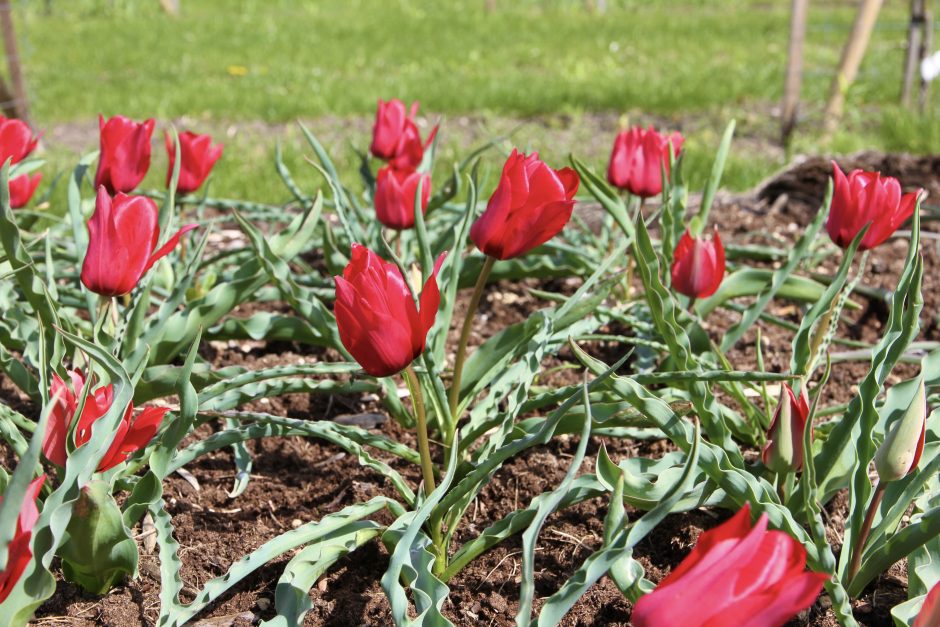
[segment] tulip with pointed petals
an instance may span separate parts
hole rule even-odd
[[[181,160],[179,177],[176,191],[181,194],[188,194],[198,189],[204,182],[210,173],[214,165],[222,155],[223,149],[223,144],[213,146],[211,136],[204,134],[197,134],[186,131],[179,135]],[[166,132],[165,141],[169,162],[166,183],[168,188],[170,184],[175,163],[175,147],[171,134]]]
[[[23,207],[27,205],[35,192],[42,178],[42,174],[38,173],[34,175],[23,174],[9,180],[10,207],[15,209]]]
[[[386,262],[370,249],[353,243],[351,261],[341,276],[335,276],[336,298],[334,309],[339,334],[343,345],[368,374],[378,377],[390,376],[401,371],[424,351],[427,333],[434,324],[440,301],[440,294],[436,278],[445,255],[440,256],[420,295],[420,312],[396,264]]]
[[[89,441],[94,423],[107,413],[113,403],[114,394],[112,384],[89,390],[80,416],[75,416],[80,404],[84,388],[92,385],[91,380],[86,381],[79,371],[69,371],[71,387],[55,373],[51,386],[51,397],[57,399],[50,416],[42,447],[43,453],[48,460],[59,467],[64,467],[67,459],[69,447],[67,443],[73,420],[77,420],[74,430],[72,448],[79,448]],[[103,472],[115,467],[136,451],[146,447],[157,431],[168,409],[147,407],[134,419],[134,406],[129,404],[118,426],[111,445],[98,464],[97,471]]]
[[[152,199],[142,196],[129,196],[119,192],[112,200],[104,187],[100,187],[97,194],[95,211],[88,224],[89,242],[81,273],[81,281],[89,290],[104,296],[119,296],[131,292],[143,276],[157,261],[171,252],[184,234],[198,226],[194,224],[186,225],[170,238],[161,248],[157,249],[160,236],[158,221],[158,208]]]
[[[409,111],[403,102],[397,99],[386,102],[379,99],[370,151],[376,157],[388,161],[391,166],[401,170],[417,169],[423,161],[424,153],[433,141],[438,129],[435,125],[426,142],[422,142],[419,131],[414,120],[418,110],[419,103],[414,101]]]
[[[111,195],[117,192],[130,192],[143,180],[150,166],[151,154],[151,140],[155,122],[152,118],[140,123],[119,115],[106,120],[99,115],[100,141],[100,152],[98,166],[95,178],[95,187],[104,186]]]
[[[874,460],[879,477],[882,482],[894,481],[903,478],[917,468],[925,445],[926,425],[928,410],[925,385],[923,379],[921,379],[911,404],[902,416],[889,426],[884,440],[876,453]]]
[[[14,165],[26,158],[37,146],[40,136],[34,136],[29,126],[24,122],[18,119],[11,119],[0,115],[0,165],[9,159]]]
[[[5,601],[24,572],[32,557],[32,553],[30,545],[32,530],[39,517],[39,512],[36,502],[45,479],[45,475],[41,475],[31,481],[27,488],[23,503],[18,512],[17,524],[13,539],[9,542],[6,565],[0,573],[0,604]],[[0,496],[0,503],[4,498]]]
[[[749,506],[745,505],[735,516],[719,526],[700,535],[691,553],[652,592],[641,597],[634,606],[632,622],[635,627],[693,626],[700,627],[722,627],[729,625],[744,627],[779,627],[813,603],[829,575],[805,571],[806,551],[800,543],[782,531],[767,531],[768,520],[766,514],[762,514],[755,525],[751,527]]]
[[[615,140],[609,163],[607,177],[609,182],[617,188],[627,190],[633,195],[645,198],[659,195],[662,191],[664,170],[667,180],[670,174],[670,144],[673,156],[677,157],[681,149],[684,139],[680,133],[675,132],[668,136],[658,133],[651,126],[647,129],[633,127],[618,134]]]
[[[865,225],[870,225],[858,248],[864,250],[875,248],[886,240],[913,214],[920,191],[902,194],[900,184],[896,178],[882,177],[880,173],[854,170],[846,176],[837,164],[833,162],[834,187],[830,211],[826,224],[826,229],[832,241],[842,248],[846,248]]]
[[[514,149],[504,166],[500,180],[483,213],[471,227],[470,238],[481,252],[497,259],[504,260],[520,256],[546,242],[560,232],[570,219],[575,202],[574,198],[580,183],[578,175],[571,168],[553,169],[540,160],[536,152],[527,156]]]
[[[776,473],[797,472],[803,467],[803,437],[809,414],[809,405],[805,390],[805,386],[801,386],[801,391],[798,399],[789,384],[783,383],[781,390],[781,395],[768,431],[767,441],[762,452],[763,463]]]
[[[715,228],[713,238],[708,240],[701,236],[694,237],[686,230],[675,249],[671,271],[672,285],[676,291],[692,298],[702,298],[712,295],[719,287],[723,279],[725,271],[725,252],[717,228]]]
[[[374,202],[377,219],[386,227],[399,230],[406,229],[413,227],[415,222],[415,199],[419,182],[421,185],[421,203],[422,213],[426,210],[430,196],[431,179],[429,174],[419,172],[415,170],[400,170],[390,166],[386,166],[378,170]]]

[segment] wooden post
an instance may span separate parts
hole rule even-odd
[[[923,34],[918,63],[918,70],[921,62],[930,55],[933,47],[933,15],[931,11],[925,10],[924,15]],[[926,109],[929,93],[930,82],[925,80],[919,71],[917,72],[920,77],[919,110],[922,114]]]
[[[15,34],[11,11],[11,0],[0,0],[0,29],[2,33],[4,49],[8,64],[14,99],[13,107],[18,117],[29,124],[29,116],[28,103]]]
[[[803,59],[803,48],[805,37],[809,0],[792,0],[787,70],[786,72],[782,110],[781,140],[784,146],[789,145],[791,136],[796,126],[799,104],[801,86]]]
[[[826,105],[824,117],[824,126],[827,133],[833,132],[842,115],[846,92],[856,76],[882,4],[883,0],[861,0],[853,27],[842,53],[839,66],[831,84],[829,97]]]
[[[923,37],[925,26],[925,0],[911,0],[911,14],[909,26],[901,96],[901,105],[909,108],[911,104],[911,95],[915,79],[919,74],[919,63],[922,58]]]

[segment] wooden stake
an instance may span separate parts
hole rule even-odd
[[[925,0],[911,0],[911,14],[908,32],[907,47],[905,58],[903,79],[901,95],[901,105],[909,108],[911,104],[911,95],[915,79],[919,74],[919,61],[922,57],[921,54],[923,42],[925,11]]]
[[[782,110],[781,140],[784,146],[788,145],[797,121],[801,86],[803,59],[803,49],[805,38],[809,0],[792,0],[787,71],[786,72]]]
[[[14,99],[13,108],[18,118],[29,123],[29,116],[28,103],[15,34],[11,10],[11,2],[7,0],[0,0],[0,28],[2,32],[4,51],[7,58]]]
[[[920,64],[926,57],[930,55],[933,47],[933,15],[931,11],[925,10],[924,15],[923,34],[918,63],[918,74],[920,78],[919,109],[920,113],[924,113],[928,101],[930,82],[925,80],[919,71]]]
[[[845,94],[856,77],[879,12],[884,0],[861,0],[853,27],[842,53],[838,69],[832,82],[824,116],[824,126],[827,133],[834,131],[843,113]]]

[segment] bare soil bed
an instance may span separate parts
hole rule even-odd
[[[198,489],[176,474],[165,483],[165,495],[181,547],[185,601],[207,580],[224,573],[233,561],[285,530],[382,493],[394,497],[393,487],[334,446],[302,438],[272,438],[250,444],[255,454],[251,481],[245,493],[233,500],[227,496],[235,476],[229,449],[203,457],[186,469],[198,480]],[[727,243],[788,245],[818,211],[830,167],[825,160],[810,160],[748,195],[722,197],[712,216]],[[381,543],[375,541],[340,561],[312,590],[315,608],[306,618],[304,625],[390,625],[392,617],[379,582],[389,557]],[[35,624],[135,626],[154,624],[159,605],[159,570],[157,556],[142,547],[141,576],[100,599],[62,581],[55,596],[40,608]],[[450,582],[451,596],[444,612],[458,625],[512,625],[518,601],[521,540],[515,536],[482,556]],[[505,465],[484,490],[456,538],[460,543],[562,480],[578,442],[576,437],[556,437],[549,445],[531,450]],[[536,554],[536,599],[551,594],[600,543],[606,503],[598,498],[553,515],[543,530]],[[687,555],[700,533],[722,521],[730,513],[699,510],[669,517],[636,548],[650,580],[659,581]],[[202,614],[196,625],[248,625],[273,615],[274,586],[290,554],[256,572]],[[252,409],[299,418],[333,420],[361,413],[381,413],[375,429],[414,446],[414,436],[386,417],[374,400],[359,397],[296,395],[253,403]],[[235,364],[257,367],[338,359],[337,354],[292,343],[207,343],[202,355],[218,367]],[[475,343],[546,305],[526,291],[536,283],[499,283],[488,286],[473,339]],[[628,625],[631,606],[606,576],[583,597],[564,620],[564,625]],[[889,155],[859,155],[841,161],[844,168],[862,166],[899,177],[905,187],[923,186],[935,197],[940,193],[940,161]],[[875,582],[855,604],[856,617],[863,626],[890,626],[890,607],[906,599],[906,566],[901,563]],[[940,340],[937,318],[940,295],[940,267],[935,222],[924,221],[924,306],[922,340]],[[900,273],[907,242],[898,237],[873,252],[866,284],[890,291]],[[888,312],[882,300],[858,297],[863,306],[842,329],[844,336],[872,341],[879,337]],[[668,441],[628,441],[592,437],[582,472],[593,472],[593,458],[603,441],[614,459],[634,455],[657,456],[670,449]],[[846,403],[868,369],[865,361],[835,364],[824,404]],[[790,333],[762,324],[766,368],[783,371],[789,363]],[[836,625],[824,596],[792,625]],[[755,368],[754,332],[749,333],[728,357],[738,369]],[[718,310],[707,318],[708,331],[716,338],[737,319],[735,314]],[[0,377],[0,399],[31,415],[36,413]],[[828,509],[832,538],[840,536],[845,503],[838,498]],[[797,322],[801,311],[791,304],[777,300],[770,312]],[[554,280],[538,287],[571,293],[578,280]],[[389,462],[416,486],[420,472],[388,457]],[[609,361],[625,349],[607,344],[589,347]],[[901,365],[888,383],[916,374],[916,366]],[[578,371],[559,370],[556,382],[570,383]],[[219,425],[205,425],[206,433]]]

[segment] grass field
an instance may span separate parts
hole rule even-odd
[[[521,145],[536,148],[558,165],[573,151],[603,168],[611,138],[621,120],[640,120],[682,129],[687,135],[688,170],[694,183],[702,180],[726,120],[738,119],[740,140],[729,164],[726,185],[745,189],[785,163],[786,155],[775,145],[778,123],[773,114],[780,97],[785,62],[789,1],[687,0],[609,1],[605,14],[590,11],[583,0],[495,0],[496,11],[484,11],[484,1],[327,0],[312,2],[277,0],[181,0],[181,18],[164,15],[156,0],[28,0],[18,5],[18,17],[35,124],[51,130],[47,144],[52,168],[66,168],[74,159],[76,146],[93,147],[97,113],[151,117],[219,135],[228,146],[213,182],[213,194],[275,201],[286,197],[270,166],[275,139],[284,140],[286,161],[296,170],[304,169],[299,132],[287,123],[301,117],[328,140],[344,170],[351,171],[358,165],[348,142],[365,147],[376,98],[419,99],[430,119],[445,116],[443,162],[487,135],[529,121],[514,138]],[[854,11],[854,2],[813,3],[810,16],[804,89],[806,119],[793,148],[799,152],[847,152],[863,148],[928,152],[940,143],[940,122],[897,109],[908,2],[887,0],[859,79],[849,94],[845,124],[832,138],[820,139],[817,118]],[[147,182],[161,185],[161,171]]]

